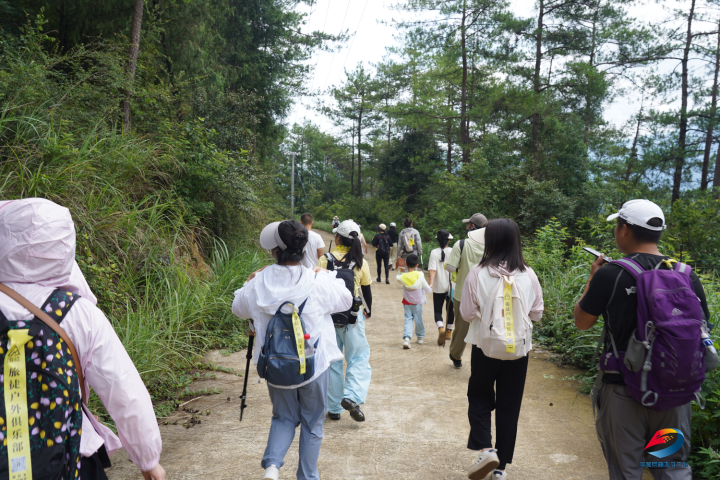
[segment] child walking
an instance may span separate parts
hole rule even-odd
[[[433,294],[433,305],[436,324],[438,328],[438,345],[444,347],[447,340],[451,340],[454,323],[454,313],[452,301],[455,286],[451,279],[451,273],[444,269],[452,250],[447,243],[454,237],[446,230],[438,230],[436,238],[440,247],[431,251],[428,267],[430,278],[430,284]],[[443,310],[446,310],[447,322],[446,328],[443,318]]]
[[[418,255],[413,253],[406,257],[407,272],[397,276],[398,281],[403,285],[403,301],[405,316],[403,343],[403,349],[409,349],[412,336],[413,322],[415,323],[415,332],[418,344],[422,344],[425,333],[425,329],[422,317],[422,305],[426,303],[426,299],[425,292],[429,293],[432,291],[425,279],[422,271],[415,271],[418,264]]]

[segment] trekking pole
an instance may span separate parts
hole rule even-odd
[[[332,249],[332,246],[333,240],[331,240],[330,243],[328,250],[328,253],[330,253]]]
[[[253,343],[255,335],[255,331],[250,331],[249,335],[246,359],[247,358],[246,368],[243,389],[241,397],[241,404],[240,421],[242,421],[244,409],[246,408],[247,389],[249,373],[250,364],[253,357]]]

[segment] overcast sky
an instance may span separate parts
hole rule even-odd
[[[306,32],[319,30],[334,34],[347,29],[356,35],[336,53],[322,52],[314,56],[310,63],[316,66],[310,82],[310,87],[314,90],[325,90],[330,86],[339,84],[344,76],[344,69],[353,70],[358,63],[363,62],[366,66],[381,61],[386,54],[386,47],[397,44],[394,36],[398,31],[391,25],[382,25],[380,21],[400,18],[408,13],[390,8],[398,0],[318,0],[311,12],[308,23],[305,27]],[[316,99],[310,97],[298,98],[296,104],[288,118],[290,124],[302,122],[306,119],[318,124],[326,131],[336,133],[330,121],[316,111]],[[640,102],[631,93],[629,97],[619,99],[607,107],[605,114],[606,119],[619,126],[637,111]],[[535,17],[535,0],[510,0],[511,8],[516,15],[524,17]],[[647,4],[635,7],[632,13],[636,15],[659,17],[666,14],[658,4],[650,0]]]

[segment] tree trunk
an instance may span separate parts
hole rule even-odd
[[[533,81],[533,88],[536,95],[540,94],[540,77],[542,54],[543,17],[544,15],[544,0],[539,0],[539,11],[537,24],[536,45],[536,50],[535,69]],[[540,115],[536,111],[532,117],[532,152],[535,158],[534,175],[536,179],[540,179],[541,171],[539,145]]]
[[[719,30],[715,58],[715,65],[714,78],[709,119],[705,145],[705,149],[703,159],[700,191],[706,191],[709,183],[709,164],[713,135],[716,112],[718,85],[718,74],[720,70],[720,20],[718,26]]]
[[[354,128],[354,124],[353,122],[352,141],[352,146],[351,163],[351,167],[350,171],[351,175],[351,195],[354,191],[354,165],[355,151],[354,147],[355,147],[354,143],[355,133]]]
[[[362,119],[362,110],[361,108],[358,118],[358,178],[358,183],[357,194],[360,199],[361,197],[361,176],[362,172],[361,155],[361,141]]]
[[[673,203],[680,198],[680,190],[685,159],[686,138],[688,121],[687,117],[688,97],[688,61],[692,40],[692,23],[694,12],[695,0],[692,0],[688,17],[688,24],[684,51],[682,63],[681,86],[681,104],[678,149],[675,162],[675,171],[673,177],[672,195],[671,200]]]
[[[714,172],[713,191],[713,197],[716,199],[720,198],[720,145],[719,143],[717,154]]]
[[[584,130],[584,142],[587,149],[589,146],[589,135],[592,112],[591,105],[590,95],[588,91],[586,98],[585,132]],[[595,42],[596,38],[596,25],[598,13],[596,9],[593,20],[591,43],[591,50],[589,59],[589,63],[590,67],[593,67],[594,63],[595,50],[596,46]]]
[[[391,118],[389,112],[388,102],[388,98],[386,96],[386,109],[388,116],[388,125],[387,136],[387,140],[388,152],[390,148],[391,136]]]
[[[628,162],[627,169],[625,177],[625,182],[628,183],[632,172],[632,169],[637,158],[637,145],[639,137],[639,133],[642,121],[642,105],[638,115],[638,120],[636,130],[636,132],[631,150],[630,157]]]
[[[468,126],[466,121],[467,109],[467,69],[466,32],[466,18],[467,14],[466,9],[465,2],[463,2],[462,18],[461,25],[461,44],[462,66],[461,97],[461,113],[460,126],[461,130],[460,134],[462,154],[462,159],[463,163],[469,163],[470,158],[469,145],[469,137]]]
[[[138,57],[142,21],[144,4],[144,0],[134,0],[133,12],[132,14],[130,38],[129,58],[127,68],[129,88],[125,92],[125,98],[122,103],[123,117],[123,132],[128,133],[131,127],[130,112],[130,101],[132,94],[132,85],[134,81]]]

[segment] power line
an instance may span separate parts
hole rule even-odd
[[[318,52],[317,55],[317,59],[314,71],[313,72],[313,78],[311,84],[310,91],[312,91],[314,85],[314,81],[316,76],[317,67],[319,63],[320,56],[320,52]],[[329,10],[331,2],[331,0],[328,0],[328,4],[326,12],[326,16],[323,25],[322,32],[325,33],[325,29],[327,20],[329,15]]]
[[[346,18],[349,7],[352,0],[348,0],[348,2],[346,10],[340,29],[340,33],[343,33],[342,32]],[[332,66],[334,59],[335,53],[337,52],[333,52],[333,56],[332,57],[329,71],[324,84],[323,89],[327,86],[327,82],[329,78],[330,74],[332,70]]]
[[[358,34],[359,29],[369,0],[366,0],[366,2],[362,12],[359,21],[357,29],[356,27],[355,35],[348,50],[345,61],[343,65],[343,69],[344,69],[351,50],[354,44],[354,41]]]

